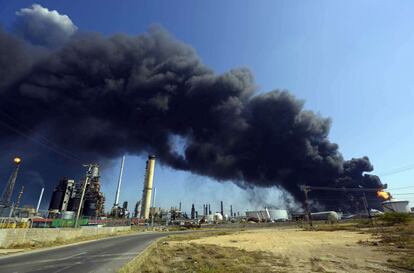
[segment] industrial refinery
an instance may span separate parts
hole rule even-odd
[[[281,208],[276,208],[264,206],[260,209],[247,210],[243,212],[233,210],[233,205],[229,204],[225,210],[225,200],[214,205],[219,206],[219,211],[212,211],[212,203],[202,203],[202,212],[196,209],[197,204],[192,204],[188,211],[182,208],[181,202],[176,206],[168,208],[157,207],[155,203],[156,197],[156,188],[154,184],[156,156],[151,154],[146,162],[141,198],[137,200],[132,213],[129,209],[127,201],[121,202],[121,190],[124,173],[126,156],[122,156],[114,201],[109,211],[105,211],[105,204],[107,200],[102,191],[101,168],[97,162],[83,165],[85,172],[82,178],[77,181],[73,178],[63,177],[58,181],[53,189],[47,212],[39,210],[45,190],[49,190],[44,188],[39,189],[38,201],[36,206],[20,206],[22,195],[25,194],[23,185],[18,192],[17,199],[12,201],[12,198],[22,161],[19,157],[13,159],[13,169],[4,189],[0,201],[1,227],[75,227],[92,225],[96,226],[125,225],[155,225],[159,226],[176,225],[199,226],[203,224],[236,223],[243,222],[247,223],[300,221],[309,220],[337,221],[357,217],[371,217],[383,213],[382,211],[371,209],[365,199],[361,199],[364,207],[360,213],[352,215],[343,213],[339,211],[294,211]],[[383,204],[383,212],[397,212],[412,213],[408,201],[393,199],[390,194],[383,190],[378,190],[378,196],[384,198]],[[322,188],[303,186],[305,198],[310,190],[333,190]]]

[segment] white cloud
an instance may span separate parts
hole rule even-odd
[[[41,45],[49,47],[56,47],[61,45],[65,42],[76,32],[77,28],[70,18],[66,15],[59,14],[56,10],[50,10],[38,4],[33,4],[31,8],[24,8],[16,12],[17,18],[14,28],[18,35],[36,45]]]

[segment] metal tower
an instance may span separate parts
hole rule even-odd
[[[7,206],[11,206],[11,199],[15,185],[18,172],[21,161],[21,159],[17,157],[15,158],[14,159],[15,167],[10,177],[2,194],[0,201],[0,205]]]

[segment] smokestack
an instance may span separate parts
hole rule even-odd
[[[119,199],[120,191],[122,180],[124,164],[125,158],[125,154],[122,158],[121,164],[119,177],[118,182],[116,194],[114,205],[114,207],[118,207],[119,205]]]
[[[221,215],[224,217],[223,203],[223,201],[220,201],[221,210],[220,211]]]
[[[179,210],[180,212],[182,208],[181,205],[181,201],[179,204]]]
[[[203,204],[203,214],[206,215],[206,206],[207,205]]]
[[[41,190],[41,191],[38,202],[36,210],[36,213],[38,213],[42,199],[44,191],[44,186]]]
[[[143,195],[142,199],[142,203],[141,218],[148,219],[149,219],[150,208],[151,204],[151,200],[153,181],[155,162],[155,155],[150,155],[146,163],[146,173],[145,177]]]
[[[195,209],[194,204],[192,204],[191,213],[191,219],[195,219]]]
[[[231,204],[230,207],[230,217],[233,217],[233,209]]]
[[[208,204],[208,214],[211,215],[212,214],[211,211],[210,204]]]

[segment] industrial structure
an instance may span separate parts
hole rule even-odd
[[[150,218],[150,213],[151,201],[153,182],[155,163],[155,155],[149,155],[147,160],[146,163],[146,169],[145,176],[143,193],[142,198],[142,208],[140,214],[140,218],[142,218],[146,220]]]
[[[85,177],[80,183],[76,183],[74,179],[62,178],[59,183],[55,188],[53,192],[49,207],[49,211],[50,217],[55,218],[67,211],[80,211],[81,215],[91,218],[95,218],[104,215],[104,207],[105,197],[101,191],[99,165],[97,164],[90,164]],[[64,214],[68,216],[73,214]]]
[[[383,202],[382,204],[384,212],[400,212],[409,213],[410,211],[409,205],[409,201],[398,200],[394,199],[390,199],[388,200]]]
[[[0,216],[2,216],[5,214],[11,214],[14,206],[11,200],[16,182],[17,176],[18,174],[21,161],[21,158],[17,157],[13,159],[14,164],[14,168],[7,182],[0,199]]]
[[[112,208],[106,214],[104,210],[105,198],[101,190],[100,171],[100,166],[95,163],[84,165],[87,170],[85,176],[78,181],[65,177],[60,179],[53,191],[48,210],[48,215],[39,213],[39,209],[45,189],[41,189],[39,198],[36,207],[30,206],[19,207],[24,191],[23,185],[15,200],[12,198],[21,161],[20,157],[14,159],[14,167],[2,193],[0,201],[0,227],[58,227],[76,227],[88,225],[128,225],[132,224],[143,225],[182,225],[190,227],[223,223],[264,222],[271,222],[295,220],[300,221],[308,220],[311,225],[312,220],[335,222],[344,219],[349,219],[349,215],[342,216],[342,212],[330,211],[324,211],[314,212],[306,205],[306,212],[289,212],[285,209],[272,209],[268,208],[246,211],[245,216],[235,212],[232,204],[224,206],[226,201],[220,201],[212,207],[209,201],[197,204],[193,203],[185,210],[180,203],[168,209],[155,206],[156,192],[154,185],[155,155],[149,155],[146,162],[145,175],[142,192],[142,198],[136,203],[133,215],[128,211],[128,202],[120,202],[120,194],[124,174],[125,154],[122,159]],[[391,195],[382,189],[344,188],[317,187],[303,186],[306,202],[309,206],[307,192],[316,190],[345,191],[361,192],[361,196],[367,216],[361,214],[351,215],[352,217],[371,217],[376,215],[371,213],[364,192],[377,191],[378,197],[383,199],[383,212],[403,212],[410,213],[407,201],[394,200]],[[200,208],[200,213],[195,208]]]
[[[248,219],[252,219],[260,221],[285,221],[289,220],[289,218],[287,210],[283,209],[269,209],[265,206],[264,210],[258,210],[246,211],[246,216]]]
[[[111,216],[115,218],[124,218],[128,216],[129,216],[129,212],[127,208],[128,203],[126,202],[125,201],[122,207],[120,207],[119,202],[120,193],[122,181],[124,167],[125,159],[125,154],[122,158],[120,170],[117,187],[114,204],[111,210]]]
[[[59,183],[55,188],[53,191],[52,196],[49,207],[49,212],[52,213],[58,213],[61,211],[66,211],[71,209],[68,209],[69,203],[71,200],[71,206],[73,206],[73,201],[72,197],[74,196],[75,192],[75,181],[71,179],[66,178],[62,178],[59,182]]]

